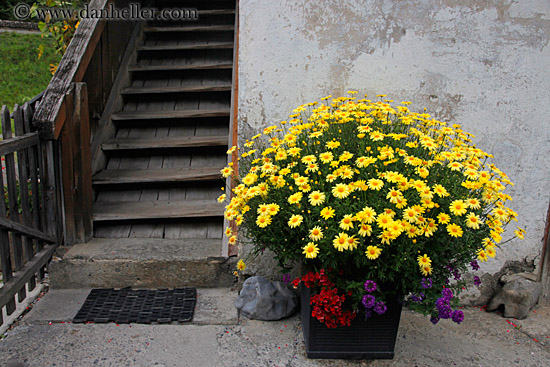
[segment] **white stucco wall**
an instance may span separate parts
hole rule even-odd
[[[550,195],[550,1],[546,0],[328,0],[240,0],[239,61],[239,137],[245,137],[269,124],[285,119],[296,105],[317,100],[326,95],[343,96],[346,90],[357,90],[370,96],[383,93],[397,102],[411,100],[413,110],[419,111],[424,107],[436,118],[453,123],[460,123],[465,130],[476,135],[476,142],[479,147],[495,155],[495,164],[505,172],[516,186],[506,191],[515,198],[510,206],[519,213],[520,225],[527,230],[526,240],[509,244],[484,266],[484,271],[497,272],[507,259],[534,258],[540,254],[544,226]]]

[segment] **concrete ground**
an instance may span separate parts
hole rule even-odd
[[[197,305],[193,322],[181,325],[99,324],[74,324],[70,322],[86,298],[88,290],[50,290],[16,326],[9,331],[0,343],[0,366],[167,366],[188,367],[207,366],[284,366],[288,367],[309,366],[498,366],[530,366],[537,367],[550,366],[550,307],[535,308],[526,320],[506,319],[496,313],[488,313],[476,308],[465,309],[465,321],[460,325],[443,321],[433,327],[426,317],[404,310],[402,316],[393,360],[356,361],[334,360],[312,360],[306,358],[299,316],[271,322],[239,319],[233,304],[237,292],[226,289],[199,289]]]

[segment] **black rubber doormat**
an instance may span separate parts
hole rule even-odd
[[[187,322],[192,320],[196,302],[196,288],[163,289],[155,290],[133,290],[129,288],[122,289],[92,289],[83,305],[73,320],[73,323],[84,323],[88,322],[101,323],[113,322],[118,324],[131,323],[158,323]]]

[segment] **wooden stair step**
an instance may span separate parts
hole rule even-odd
[[[132,220],[161,219],[190,218],[223,216],[224,208],[224,203],[218,203],[214,200],[187,200],[183,201],[152,201],[130,202],[94,202],[93,215],[93,221],[109,221]]]
[[[191,110],[171,111],[143,112],[121,112],[113,114],[110,118],[114,121],[136,120],[153,119],[187,119],[196,118],[219,117],[223,117],[230,116],[230,109],[205,109],[203,110]]]
[[[206,63],[204,64],[198,64],[176,65],[134,65],[129,67],[129,71],[134,72],[157,71],[172,71],[195,70],[220,69],[233,69],[233,63]]]
[[[105,151],[134,150],[155,149],[193,148],[204,147],[220,147],[228,145],[228,135],[224,136],[194,136],[190,137],[158,138],[139,138],[133,139],[127,138],[123,139],[119,138],[112,139],[103,144],[101,148]]]
[[[68,252],[63,255],[63,260],[82,260],[84,259],[97,261],[100,260],[142,260],[146,258],[149,260],[182,260],[186,259],[195,260],[203,260],[221,256],[222,239],[218,238],[195,238],[177,239],[155,238],[92,238],[89,242],[72,246]]]
[[[206,167],[202,168],[180,168],[136,170],[125,169],[115,170],[104,170],[93,176],[93,185],[99,185],[133,184],[156,183],[170,183],[219,180],[222,177],[220,172],[223,167]]]
[[[209,43],[190,45],[173,45],[145,46],[141,46],[137,47],[137,51],[167,51],[190,50],[215,49],[230,49],[234,47],[233,42],[217,42],[213,43]]]
[[[202,26],[172,26],[156,27],[148,26],[144,27],[144,32],[152,33],[175,32],[205,32],[228,31],[234,31],[234,25],[204,25]]]
[[[216,92],[231,91],[231,84],[222,84],[224,85],[208,86],[199,86],[177,87],[133,87],[127,88],[121,91],[121,94],[127,95],[142,94],[152,94],[175,93],[195,93]]]

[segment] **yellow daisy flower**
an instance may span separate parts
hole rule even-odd
[[[272,203],[270,204],[268,204],[269,215],[272,216],[276,215],[279,211],[280,207],[278,204]]]
[[[309,242],[306,246],[303,247],[303,252],[301,253],[305,254],[305,257],[309,259],[311,259],[316,258],[319,252],[319,248],[313,242]]]
[[[292,228],[295,228],[301,225],[303,221],[303,217],[300,215],[292,215],[289,220],[288,222],[288,226]]]
[[[223,177],[226,178],[230,176],[232,174],[233,170],[231,167],[225,167],[220,171]]]
[[[440,197],[445,197],[450,195],[447,191],[442,185],[438,184],[436,184],[435,186],[434,184],[433,191]]]
[[[270,216],[261,215],[257,218],[256,222],[257,226],[261,228],[264,228],[268,226],[271,222],[272,221]]]
[[[416,219],[418,215],[416,211],[412,208],[406,208],[403,212],[403,219],[411,223],[415,223]]]
[[[351,230],[349,229],[353,228],[353,216],[349,214],[345,215],[344,215],[343,219],[340,222],[339,227],[344,230]]]
[[[358,232],[359,235],[363,237],[367,236],[371,236],[372,232],[372,228],[371,225],[364,223],[362,223],[360,228]]]
[[[374,178],[367,180],[367,184],[370,189],[373,190],[379,191],[384,185],[383,181],[378,179],[372,179]]]
[[[367,257],[369,260],[373,260],[377,259],[380,255],[382,251],[382,249],[381,249],[376,246],[368,246],[366,251],[365,253]]]
[[[432,269],[431,266],[428,265],[420,267],[420,272],[421,270],[422,275],[427,276],[431,274],[432,273]]]
[[[313,240],[314,241],[318,241],[322,239],[324,236],[321,227],[317,226],[314,226],[309,232],[309,238]]]
[[[514,232],[515,236],[522,240],[524,240],[524,234],[521,230],[517,229],[519,230],[514,230]]]
[[[240,271],[244,271],[246,267],[246,265],[242,259],[240,259],[237,264],[237,269]]]
[[[488,260],[487,253],[482,249],[480,249],[477,253],[477,259],[481,261],[482,262],[486,262]]]
[[[326,198],[325,193],[317,190],[312,192],[311,192],[308,197],[309,197],[309,201],[311,205],[315,206],[320,205],[324,202]]]
[[[335,236],[335,237],[333,241],[333,245],[337,250],[341,252],[344,250],[348,250],[348,240],[349,236],[346,233],[342,232]]]
[[[335,210],[331,207],[326,207],[321,210],[320,214],[323,219],[327,220],[335,216]]]
[[[455,237],[455,238],[462,237],[463,233],[463,231],[461,227],[459,225],[455,224],[448,224],[447,227],[447,232],[448,232],[450,236]]]
[[[442,224],[448,224],[450,221],[450,216],[448,214],[444,213],[440,213],[437,217],[439,223]]]
[[[390,228],[389,227],[393,221],[391,215],[386,213],[381,213],[377,218],[377,222],[378,226],[384,229]]]
[[[352,251],[357,248],[358,242],[359,244],[359,239],[355,238],[355,236],[351,236],[347,238],[348,246],[348,250]]]
[[[417,258],[418,263],[420,267],[427,266],[425,265],[430,266],[431,264],[431,260],[428,256],[427,254],[422,255],[424,256],[420,255]]]
[[[461,216],[467,212],[467,207],[463,200],[454,200],[450,205],[449,209],[452,214],[457,216]]]
[[[356,215],[358,215],[358,219],[362,222],[370,224],[374,222],[376,218],[377,212],[376,214],[375,210],[367,206],[366,206]]]
[[[481,220],[480,219],[475,213],[471,212],[470,212],[466,218],[465,222],[467,227],[470,228],[475,229],[479,229],[480,227]]]
[[[335,140],[331,141],[330,141],[326,143],[326,147],[329,149],[334,149],[339,147],[340,146],[340,142],[334,141]]]
[[[225,231],[225,235],[228,237],[230,237],[233,233],[232,229],[231,227],[227,227]]]
[[[322,163],[327,164],[331,162],[332,161],[334,157],[332,152],[324,152],[320,154],[319,157]]]
[[[332,188],[332,195],[339,199],[343,199],[350,195],[350,190],[348,186],[348,185],[340,183],[338,184]]]
[[[386,197],[387,200],[388,198],[390,202],[394,204],[397,204],[402,197],[403,197],[401,192],[399,190],[393,189],[389,191]]]
[[[291,204],[299,204],[303,196],[302,192],[296,192],[296,193],[289,196],[288,198],[288,202]]]

